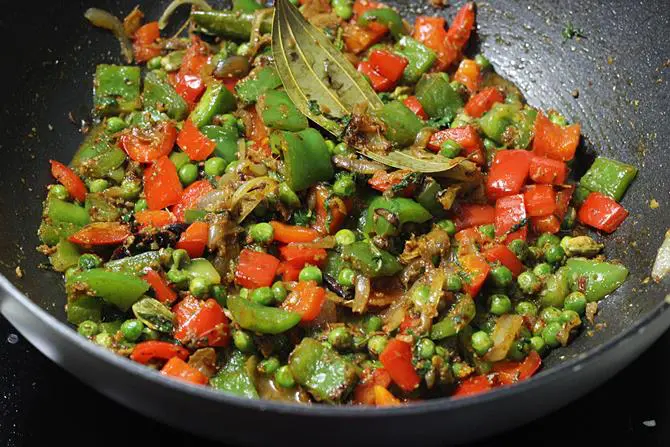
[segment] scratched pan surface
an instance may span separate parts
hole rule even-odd
[[[47,159],[69,160],[82,137],[67,115],[77,120],[90,118],[92,75],[97,62],[119,62],[118,45],[109,34],[90,28],[81,16],[88,6],[98,6],[123,15],[137,2],[92,0],[60,2],[13,2],[5,4],[0,19],[5,64],[1,76],[0,148],[4,159],[0,169],[0,274],[0,311],[46,355],[106,395],[158,420],[210,437],[237,443],[260,445],[279,438],[300,444],[341,444],[352,440],[396,444],[417,441],[424,445],[467,441],[504,430],[544,415],[602,383],[635,358],[670,325],[670,313],[664,301],[669,285],[645,282],[666,228],[670,228],[669,200],[670,180],[667,167],[670,55],[666,33],[670,28],[670,5],[667,1],[629,2],[561,1],[498,1],[478,4],[478,36],[471,50],[481,49],[501,74],[519,85],[532,105],[546,109],[553,107],[583,126],[584,140],[579,159],[587,166],[596,151],[642,168],[623,203],[632,213],[615,236],[606,238],[608,257],[622,259],[632,272],[624,287],[601,303],[598,321],[605,324],[591,336],[582,336],[566,348],[552,352],[540,374],[524,383],[461,401],[441,399],[393,410],[319,406],[301,407],[269,402],[248,401],[172,381],[87,343],[64,323],[62,278],[38,266],[46,260],[34,250],[45,184],[49,182]],[[411,19],[418,13],[454,15],[456,4],[440,11],[416,2],[389,1]],[[560,34],[569,21],[582,30],[586,38],[565,41]],[[154,18],[167,2],[146,2],[145,11]],[[662,206],[651,210],[649,200],[656,199]],[[22,269],[23,278],[17,277],[16,266]]]

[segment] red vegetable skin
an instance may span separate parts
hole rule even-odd
[[[201,133],[199,129],[193,124],[191,120],[187,120],[177,137],[177,144],[189,157],[192,161],[201,161],[207,159],[213,152],[216,146],[214,142]]]
[[[197,347],[203,347],[207,346],[216,347],[223,347],[227,346],[230,340],[230,335],[229,322],[223,311],[222,307],[212,298],[203,301],[196,298],[191,295],[189,295],[178,303],[172,309],[175,315],[176,327],[174,338],[185,344],[192,344]]]
[[[527,234],[527,227],[524,223],[526,219],[526,214],[524,198],[522,194],[513,195],[501,198],[496,201],[495,222],[495,231],[496,237],[501,237],[506,236],[505,243],[509,243],[511,240],[518,239],[526,240]]]
[[[416,372],[412,363],[412,349],[411,345],[403,341],[397,339],[393,339],[388,342],[386,347],[379,357],[380,361],[395,383],[403,390],[407,392],[413,391],[420,384],[420,378]]]
[[[394,83],[389,79],[377,72],[369,61],[363,61],[358,64],[357,70],[368,78],[373,88],[376,92],[386,92],[392,90],[394,87]]]
[[[276,221],[271,221],[270,223],[274,231],[274,240],[283,243],[305,243],[312,242],[320,236],[317,231],[311,228],[306,227],[289,225]]]
[[[447,39],[460,51],[469,40],[475,21],[475,10],[474,3],[470,2],[465,4],[459,9],[447,33]]]
[[[423,108],[417,97],[413,96],[408,96],[402,103],[407,107],[421,119],[426,121],[429,117]]]
[[[459,144],[463,149],[462,155],[468,158],[475,163],[481,165],[485,163],[486,159],[484,155],[484,145],[475,127],[471,125],[466,126],[441,130],[432,135],[428,143],[427,148],[435,152],[439,152],[443,143],[448,140],[453,140]]]
[[[178,94],[188,103],[191,108],[196,104],[198,99],[207,87],[201,77],[201,71],[208,59],[207,55],[208,51],[206,45],[196,36],[192,36],[190,45],[185,52],[180,69],[175,78],[175,88]]]
[[[306,247],[299,244],[291,243],[281,247],[279,249],[281,259],[286,263],[290,264],[295,267],[302,269],[306,264],[322,266],[327,256],[326,250],[322,248],[318,248]]]
[[[191,209],[195,209],[199,200],[214,189],[208,180],[200,180],[193,183],[186,188],[184,190],[179,201],[172,209],[174,215],[178,222],[185,222],[185,211]]]
[[[627,210],[611,198],[600,193],[596,192],[591,192],[580,208],[578,214],[578,219],[584,224],[605,232],[610,233],[614,232],[629,214]]]
[[[149,210],[159,210],[178,203],[182,194],[182,186],[178,176],[176,168],[167,156],[162,156],[146,169],[144,173],[144,190]]]
[[[527,187],[524,193],[524,200],[526,208],[526,214],[530,217],[538,217],[547,216],[553,214],[556,208],[556,196],[552,185],[532,185]]]
[[[565,127],[552,123],[540,110],[537,116],[534,127],[533,152],[539,156],[544,156],[555,160],[564,161],[568,161],[574,158],[575,152],[580,140],[580,125],[576,124]]]
[[[76,173],[67,166],[57,161],[50,160],[51,168],[51,174],[57,181],[63,185],[71,196],[80,202],[84,203],[87,193],[87,189],[85,184]]]
[[[142,163],[150,163],[165,155],[169,155],[174,145],[177,135],[177,131],[175,125],[169,121],[165,121],[156,125],[155,128],[149,131],[144,131],[138,128],[133,128],[123,133],[119,139],[119,144],[132,160]]]
[[[295,312],[301,315],[301,322],[307,322],[312,321],[318,316],[325,301],[325,290],[317,285],[316,281],[300,281],[293,290],[282,303],[281,307],[290,312]]]
[[[164,366],[161,370],[161,374],[187,382],[200,385],[206,385],[208,382],[208,378],[198,370],[190,366],[183,360],[177,357],[172,357]]]
[[[524,270],[524,266],[514,253],[505,245],[496,245],[484,251],[484,256],[489,263],[499,263],[509,269],[515,278]]]
[[[454,237],[458,244],[458,249],[457,253],[459,257],[466,254],[475,253],[479,253],[478,245],[483,246],[493,241],[475,227],[470,227],[457,232]]]
[[[160,341],[145,341],[137,344],[130,355],[130,359],[142,364],[147,364],[152,361],[166,361],[174,357],[178,357],[182,360],[186,360],[189,355],[189,351],[182,347],[168,342]]]
[[[408,60],[404,57],[392,53],[387,51],[376,50],[371,52],[368,60],[376,72],[385,78],[389,80],[395,85],[401,78],[405,69],[408,64]]]
[[[487,180],[486,187],[487,197],[492,200],[519,193],[522,189],[528,177],[531,153],[524,150],[502,150],[495,153]]]
[[[374,390],[375,386],[380,386],[387,389],[391,382],[391,377],[387,371],[383,368],[377,368],[372,371],[368,370],[364,371],[362,380],[356,387],[353,392],[353,403],[361,405],[376,405],[375,393]]]
[[[377,385],[376,384],[373,388],[375,399],[375,405],[378,407],[396,406],[401,404],[401,401],[394,396],[391,392],[384,387]]]
[[[203,256],[208,241],[209,225],[205,222],[194,222],[182,233],[179,240],[176,245],[176,249],[182,249],[186,250],[191,258],[198,258]]]
[[[343,39],[346,47],[349,51],[355,54],[359,54],[385,37],[388,31],[388,27],[377,22],[370,22],[366,27],[360,26],[355,24],[358,18],[367,10],[383,7],[381,3],[363,0],[355,0],[353,7],[354,15],[350,23],[344,27]]]
[[[166,304],[170,304],[176,300],[178,295],[176,291],[169,287],[168,282],[157,272],[153,270],[149,270],[141,277],[145,282],[149,283],[154,291],[156,299],[162,303]]]
[[[490,378],[484,374],[467,378],[460,383],[451,397],[464,397],[488,391],[494,388]]]
[[[495,208],[489,205],[467,204],[463,204],[456,210],[455,223],[457,230],[461,230],[467,228],[475,226],[486,225],[494,223],[495,219]]]
[[[488,87],[473,95],[472,95],[465,106],[465,112],[472,117],[478,118],[491,109],[491,108],[495,103],[504,102],[504,96],[500,91],[500,90],[494,87]]]
[[[244,249],[240,254],[237,268],[235,274],[236,282],[242,286],[248,288],[268,287],[272,284],[280,263],[279,259],[266,253],[258,252],[248,249]]]
[[[161,54],[161,48],[155,43],[160,37],[160,32],[158,22],[149,22],[137,29],[133,36],[133,49],[135,61],[139,63],[145,62]]]
[[[143,210],[135,213],[135,220],[141,229],[148,227],[160,228],[162,227],[176,222],[176,218],[171,212],[164,210]]]
[[[254,142],[253,148],[259,151],[266,156],[271,156],[271,149],[269,143],[268,130],[257,112],[255,107],[251,106],[244,111],[247,117],[248,124],[245,128],[245,136],[249,139]]]
[[[564,184],[567,176],[567,169],[566,164],[562,161],[540,156],[532,156],[530,161],[529,174],[530,179],[535,183],[548,184]]]
[[[286,262],[281,262],[277,270],[277,275],[281,275],[283,281],[288,282],[293,281],[297,281],[299,278],[299,274],[303,267],[297,267],[299,266]]]
[[[530,351],[526,358],[522,362],[506,361],[497,362],[493,364],[492,370],[496,373],[499,383],[503,385],[509,385],[528,378],[535,374],[540,367],[542,363],[540,355],[535,351]]]
[[[467,274],[463,286],[463,288],[470,296],[475,297],[478,293],[483,285],[490,271],[490,266],[482,256],[477,253],[470,253],[460,256],[459,257],[459,262],[462,268]]]
[[[374,189],[378,191],[383,192],[401,183],[408,175],[412,174],[413,171],[407,170],[398,170],[390,172],[390,173],[383,170],[379,170],[374,172],[373,176],[368,180],[368,184]],[[410,197],[416,188],[416,185],[412,183],[403,190],[401,196]]]
[[[548,215],[550,216],[536,217],[530,217],[530,223],[533,230],[536,234],[549,233],[553,234],[557,233],[560,229],[561,221],[554,215]]]
[[[89,224],[85,226],[68,238],[69,241],[80,245],[89,246],[94,246],[115,245],[123,243],[132,233],[127,225],[122,224],[115,222],[99,222]]]
[[[330,191],[322,185],[316,186],[315,197],[315,209],[316,219],[314,225],[314,229],[321,235],[326,235],[333,234],[339,230],[344,222],[352,205],[351,199],[346,199],[335,197],[331,197]]]
[[[463,59],[454,75],[454,80],[464,85],[470,93],[474,93],[479,89],[479,85],[481,81],[481,75],[479,66],[473,59]]]
[[[566,185],[561,187],[556,193],[556,206],[554,214],[560,219],[563,219],[569,208],[572,197],[575,190],[575,185]]]

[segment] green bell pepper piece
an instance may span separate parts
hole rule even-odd
[[[254,19],[254,14],[231,11],[213,10],[209,11],[195,10],[191,12],[190,18],[196,25],[198,30],[206,34],[235,39],[246,40],[250,39],[252,28],[252,23]],[[270,33],[272,29],[272,22],[273,16],[269,13],[261,23],[260,29],[261,33]]]
[[[67,321],[72,324],[77,325],[84,321],[89,320],[99,322],[101,318],[103,303],[100,298],[87,296],[82,296],[75,300],[67,303],[66,310]]]
[[[221,279],[220,274],[208,260],[203,258],[198,258],[192,260],[183,270],[191,279],[200,278],[206,281],[210,285],[221,284]]]
[[[615,200],[620,201],[630,184],[636,176],[638,171],[635,167],[621,162],[603,157],[597,157],[593,164],[580,180],[580,185],[592,192],[599,192],[609,196]]]
[[[191,121],[196,127],[200,128],[210,123],[214,116],[218,114],[222,114],[231,111],[235,108],[235,98],[231,92],[221,83],[214,82],[210,84],[189,117]]]
[[[418,194],[416,196],[416,201],[434,216],[438,216],[444,213],[444,209],[438,199],[438,193],[442,192],[442,187],[434,178],[427,178]]]
[[[323,269],[323,273],[329,275],[334,278],[336,278],[341,270],[345,268],[351,268],[351,264],[343,259],[343,256],[339,252],[332,250],[328,250],[324,268]]]
[[[409,222],[416,223],[424,223],[433,217],[428,210],[418,203],[411,199],[401,197],[388,199],[384,197],[376,197],[370,204],[367,211],[366,224],[364,229],[367,234],[374,234],[382,236],[397,235],[404,224]],[[396,217],[398,222],[397,226],[390,222],[375,210],[383,209],[388,211]]]
[[[598,301],[616,290],[626,279],[628,275],[628,269],[622,265],[605,262],[600,262],[593,260],[582,258],[569,258],[566,264],[568,275],[570,290],[583,292],[589,302]]]
[[[577,185],[577,186],[573,195],[572,200],[575,206],[579,207],[585,201],[588,196],[592,191],[585,187],[581,185]]]
[[[255,103],[262,94],[280,87],[282,83],[274,67],[270,66],[265,66],[252,72],[249,76],[240,81],[235,87],[237,93],[243,103],[248,104]]]
[[[253,12],[263,8],[264,7],[254,0],[233,0],[232,5],[232,11],[239,11],[243,13],[253,13]]]
[[[402,266],[392,254],[373,245],[368,241],[358,241],[344,247],[342,254],[344,258],[352,264],[354,268],[360,271],[367,276],[374,277],[392,276],[402,270]]]
[[[532,108],[524,108],[523,110],[515,115],[514,124],[516,130],[514,139],[511,143],[511,146],[515,148],[527,148],[531,141],[534,135],[534,126],[537,115],[537,110]]]
[[[551,306],[555,307],[562,308],[564,302],[566,297],[570,292],[568,279],[569,273],[565,267],[560,267],[555,274],[550,275],[546,278],[544,286],[540,293],[540,303],[543,307],[547,307]]]
[[[385,125],[385,135],[387,139],[400,146],[409,146],[414,143],[417,135],[424,126],[423,122],[407,107],[402,102],[396,101],[392,101],[383,105],[382,108],[375,112]]]
[[[82,177],[95,179],[107,177],[112,178],[114,171],[121,167],[126,160],[126,155],[123,150],[111,144],[109,135],[105,131],[105,125],[98,125],[90,131],[78,149],[74,156],[71,164],[75,171]]]
[[[105,333],[110,335],[114,335],[118,332],[119,332],[123,323],[123,320],[115,320],[113,321],[105,322],[100,324],[100,332]]]
[[[141,108],[140,87],[140,67],[101,64],[97,66],[94,81],[94,108],[97,113],[103,115],[113,115],[130,112]]]
[[[435,52],[416,40],[408,36],[402,36],[396,44],[394,48],[395,52],[406,58],[409,61],[403,73],[402,81],[407,84],[415,84],[423,74],[427,72],[432,66],[437,58]]]
[[[238,159],[237,150],[238,152],[238,145],[239,133],[235,125],[230,125],[218,126],[208,125],[201,128],[200,130],[206,137],[215,142],[215,154],[229,163]]]
[[[104,194],[100,193],[89,193],[86,195],[85,208],[89,215],[91,222],[115,222],[120,218],[121,214],[118,208],[107,200]]]
[[[474,301],[471,296],[466,294],[460,296],[459,300],[454,304],[445,317],[433,325],[431,329],[430,338],[434,340],[439,340],[456,335],[469,325],[476,313],[476,307]]]
[[[358,18],[358,25],[365,26],[372,22],[377,22],[388,27],[393,37],[397,39],[406,33],[402,19],[399,13],[392,9],[387,7],[380,8],[368,9]]]
[[[209,382],[214,389],[250,399],[258,399],[259,395],[254,385],[253,380],[247,369],[245,356],[239,351],[235,350],[223,368]]]
[[[136,276],[143,276],[149,268],[157,270],[161,267],[160,258],[160,251],[149,251],[136,255],[114,260],[107,262],[104,266],[105,269],[110,271],[123,273]]]
[[[55,221],[48,222],[43,220],[38,230],[38,236],[41,242],[49,246],[54,246],[61,240],[66,239],[78,231],[82,226],[66,222],[53,222]]]
[[[317,130],[310,128],[299,132],[277,131],[271,133],[270,144],[274,151],[283,154],[286,182],[292,190],[296,192],[304,190],[321,181],[326,181],[332,178],[334,174],[330,153],[323,137]]]
[[[89,215],[85,208],[56,198],[49,198],[46,202],[46,212],[51,221],[57,223],[70,223],[80,226],[84,226],[90,222]]]
[[[417,84],[415,90],[415,94],[422,106],[424,110],[431,118],[452,120],[463,106],[463,101],[459,94],[450,84],[448,76],[444,73],[425,74]]]
[[[299,111],[291,100],[285,91],[271,90],[261,96],[258,101],[258,108],[260,111],[261,117],[265,125],[269,128],[296,132],[308,128],[308,123],[307,118]]]
[[[184,216],[185,222],[189,224],[198,221],[206,221],[208,213],[207,211],[203,210],[190,209],[185,211]]]
[[[520,105],[516,103],[509,104],[495,103],[491,109],[482,116],[479,120],[480,127],[487,137],[499,144],[503,144],[503,134],[508,127],[514,123],[514,120],[517,114],[520,110]]]
[[[69,268],[78,264],[80,253],[78,246],[64,239],[60,241],[56,244],[55,250],[56,251],[49,256],[50,262],[54,270],[60,272],[64,272]]]
[[[72,276],[67,282],[68,289],[72,292],[79,292],[82,285],[88,291],[125,312],[149,289],[149,284],[134,276],[125,273],[108,271],[101,268],[97,268],[78,273]]]
[[[188,105],[186,102],[168,82],[166,73],[160,69],[148,72],[144,81],[144,89],[143,96],[144,106],[164,111],[169,117],[178,121],[185,119],[188,113]]]
[[[267,307],[245,299],[238,296],[228,296],[227,305],[232,315],[235,322],[245,329],[265,334],[279,334],[290,329],[299,323],[301,319],[300,314],[273,307]]]
[[[353,364],[329,348],[311,338],[304,338],[298,346],[294,349],[289,358],[289,367],[296,382],[307,389],[310,394],[318,401],[333,403],[341,402],[347,395],[353,387],[357,380],[356,370]]]

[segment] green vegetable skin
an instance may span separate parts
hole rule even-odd
[[[543,288],[540,294],[540,302],[545,307],[547,306],[562,307],[565,299],[570,291],[568,281],[568,270],[564,267],[560,267],[556,273],[547,277]]]
[[[497,143],[502,143],[502,137],[504,132],[513,122],[516,113],[520,111],[520,105],[515,103],[510,104],[496,103],[491,109],[480,118],[479,122],[482,130],[486,136]]]
[[[218,114],[222,114],[231,111],[235,108],[235,99],[233,95],[223,84],[214,82],[207,87],[205,92],[195,108],[190,115],[189,118],[196,127],[200,128],[210,123],[214,116]]]
[[[265,334],[278,334],[284,332],[298,324],[301,319],[299,314],[272,307],[267,307],[247,300],[238,296],[229,296],[227,302],[228,308],[232,314],[235,322],[242,328]]]
[[[633,166],[614,160],[603,157],[597,157],[593,164],[580,180],[580,185],[592,192],[599,192],[612,197],[615,201],[620,201],[626,190],[637,175],[638,170]]]
[[[475,315],[476,311],[474,300],[468,295],[463,295],[443,319],[433,325],[430,334],[430,338],[434,340],[439,340],[456,335],[468,325]]]
[[[55,271],[62,272],[73,266],[77,265],[80,254],[78,246],[66,240],[62,240],[56,244],[56,251],[49,256],[50,261],[52,266]]]
[[[344,258],[350,261],[353,266],[367,276],[372,277],[392,276],[402,270],[402,266],[393,255],[372,245],[369,241],[360,241],[351,244],[344,247],[342,254]]]
[[[87,296],[83,296],[73,301],[69,302],[66,307],[66,311],[67,319],[69,323],[77,325],[84,321],[89,320],[99,322],[101,318],[103,302],[100,298]]]
[[[230,124],[221,126],[208,125],[199,129],[206,137],[215,142],[215,154],[223,159],[228,163],[237,160],[239,132],[234,124]]]
[[[418,82],[415,89],[415,94],[422,106],[425,112],[432,118],[436,118],[440,119],[445,118],[450,121],[455,117],[459,109],[463,108],[463,102],[457,91],[451,86],[447,75],[442,73],[425,74]]]
[[[109,136],[105,131],[105,126],[101,124],[92,129],[82,143],[75,154],[71,164],[74,170],[81,176],[85,178],[112,178],[116,169],[122,166],[126,159],[125,153],[119,148],[110,144]]]
[[[216,376],[209,380],[210,385],[215,389],[239,396],[251,399],[257,399],[259,397],[251,376],[247,370],[245,356],[240,352],[235,350],[225,365]]]
[[[308,123],[307,118],[297,109],[285,91],[270,90],[260,97],[257,106],[264,124],[270,128],[289,131],[298,131],[308,128]]]
[[[600,262],[583,258],[569,258],[566,264],[568,278],[570,290],[575,291],[581,291],[589,302],[598,301],[614,291],[623,284],[628,274],[628,269],[622,265],[605,262]]]
[[[90,222],[112,222],[116,221],[120,218],[121,214],[118,208],[108,201],[102,193],[90,193],[86,195],[85,208],[90,217]]]
[[[385,7],[380,8],[368,9],[359,17],[358,22],[359,25],[365,26],[372,22],[377,22],[388,27],[394,38],[398,38],[405,33],[404,26],[401,16],[395,10]]]
[[[190,279],[199,278],[204,280],[209,285],[221,284],[221,279],[220,274],[208,260],[203,258],[198,258],[193,260],[182,270],[188,275]]]
[[[145,107],[150,107],[159,110],[163,110],[170,118],[181,121],[186,118],[188,111],[188,105],[185,101],[168,82],[166,73],[161,70],[154,70],[147,73],[144,82],[143,102]]]
[[[437,57],[433,51],[421,43],[408,36],[402,36],[394,48],[395,52],[408,59],[408,64],[405,68],[402,79],[403,83],[409,84],[413,84],[417,82],[423,74],[427,72],[433,65]]]
[[[148,268],[156,269],[160,268],[160,253],[157,251],[149,251],[137,255],[119,259],[107,262],[104,266],[106,270],[138,276],[140,276],[144,274]]]
[[[149,288],[149,284],[134,276],[125,273],[109,271],[99,268],[77,273],[67,281],[68,290],[72,293],[75,291],[75,287],[82,287],[109,303],[114,305],[123,311],[127,311]]]
[[[299,132],[277,131],[273,132],[270,137],[270,145],[274,150],[283,154],[285,169],[286,182],[293,191],[301,191],[308,188],[320,181],[328,181],[334,174],[330,154],[322,136],[316,129],[310,128]]]
[[[245,13],[252,13],[257,10],[261,9],[263,7],[259,3],[254,0],[233,0],[233,4],[232,7],[233,11],[239,11]]]
[[[241,101],[248,104],[255,103],[262,94],[280,87],[282,83],[274,67],[266,66],[255,71],[246,78],[239,82],[235,87],[237,93]]]
[[[416,223],[424,223],[432,218],[431,213],[418,203],[411,199],[405,198],[395,198],[389,199],[382,197],[377,197],[369,204],[366,219],[365,232],[369,234],[373,233],[380,236],[397,235],[404,224],[409,222]],[[398,219],[399,223],[397,227],[390,223],[387,219],[376,213],[377,209],[383,209],[393,214]]]
[[[140,68],[136,67],[101,64],[97,66],[94,81],[94,107],[96,112],[102,115],[113,115],[124,112],[129,112],[141,108],[140,89]]]
[[[191,12],[191,18],[199,30],[207,34],[228,38],[247,40],[251,37],[252,23],[254,19],[254,15],[250,13],[244,13],[229,11],[196,11]],[[269,33],[272,29],[272,14],[267,14],[261,24],[260,29],[261,33]]]
[[[402,103],[398,101],[393,101],[383,105],[381,109],[376,112],[385,125],[385,136],[392,142],[402,146],[409,146],[413,144],[417,135],[424,126],[422,121],[408,108]]]
[[[348,361],[329,348],[311,338],[304,338],[291,354],[289,360],[289,367],[296,382],[306,388],[316,400],[331,403],[336,403],[342,401],[350,391],[357,380],[355,367]]]
[[[441,185],[435,180],[431,178],[427,178],[422,188],[416,197],[416,201],[434,216],[438,216],[444,213],[444,208],[438,200],[437,195],[442,189]]]
[[[46,212],[51,221],[57,224],[60,223],[68,223],[80,226],[84,226],[90,222],[89,214],[85,208],[59,199],[49,198],[46,202]]]

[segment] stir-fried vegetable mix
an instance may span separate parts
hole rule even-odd
[[[584,226],[606,233],[614,232],[628,214],[619,202],[638,171],[632,166],[600,156],[576,184],[569,179],[581,129],[554,111],[542,112],[524,103],[518,89],[496,75],[484,55],[468,58],[462,53],[474,29],[475,7],[470,2],[458,10],[449,27],[443,17],[418,17],[412,27],[385,4],[361,0],[301,0],[299,9],[286,0],[267,10],[253,0],[238,0],[231,11],[216,11],[200,0],[193,3],[186,37],[166,37],[157,22],[146,22],[136,9],[123,22],[95,9],[86,14],[93,21],[114,30],[139,65],[98,65],[93,81],[95,122],[69,164],[50,161],[55,183],[49,187],[39,235],[54,270],[64,274],[67,293],[67,317],[83,337],[166,375],[240,396],[288,401],[388,405],[442,396],[464,396],[524,380],[540,369],[542,356],[569,343],[594,318],[598,302],[621,286],[629,272],[621,264],[603,259],[597,234],[588,236]]]

